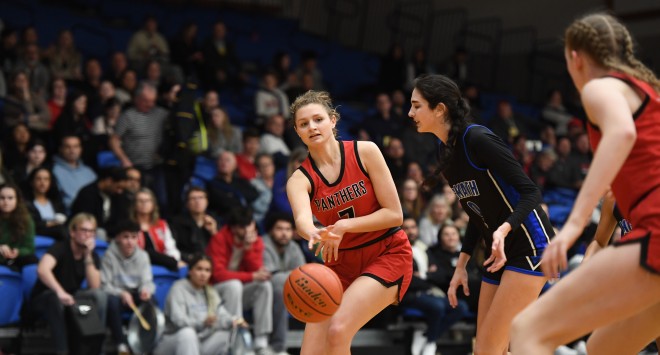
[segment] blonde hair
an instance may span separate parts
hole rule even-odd
[[[336,121],[339,121],[340,115],[336,109],[333,105],[329,93],[325,91],[318,91],[310,90],[305,93],[297,97],[295,101],[291,104],[290,108],[291,116],[291,125],[295,127],[296,114],[299,109],[305,106],[312,104],[318,104],[324,107],[329,116],[335,116]],[[337,130],[333,129],[335,136],[337,135]]]
[[[214,107],[211,111],[211,122],[212,120],[212,115],[214,111],[219,111],[223,113],[225,117],[224,123],[221,128],[216,127],[214,123],[210,122],[208,129],[209,133],[209,139],[213,145],[218,142],[218,133],[222,132],[223,136],[228,140],[232,138],[233,132],[233,127],[230,121],[230,118],[226,110],[220,107]]]
[[[138,222],[137,217],[137,212],[135,207],[137,203],[137,195],[143,193],[149,195],[152,201],[154,208],[151,214],[150,219],[151,225],[153,225],[160,220],[158,201],[153,191],[149,188],[143,187],[138,190],[135,195],[136,197],[130,209],[129,214],[130,218],[134,221]]]
[[[97,223],[96,219],[93,215],[89,213],[81,212],[72,217],[68,225],[69,231],[73,231],[77,229],[79,225],[83,223],[84,222],[88,222],[88,221],[93,223],[95,227],[97,227]]]
[[[660,82],[653,72],[634,56],[634,45],[633,40],[628,30],[619,20],[612,16],[604,13],[595,13],[583,17],[574,21],[565,31],[565,44],[568,49],[582,51],[588,54],[598,64],[610,70],[617,71],[630,75],[651,85],[656,92],[660,92]]]

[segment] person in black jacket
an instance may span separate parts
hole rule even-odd
[[[234,153],[227,151],[223,151],[219,156],[217,160],[218,172],[216,177],[207,184],[210,203],[210,209],[222,217],[228,215],[231,210],[239,206],[248,207],[256,200],[259,194],[255,187],[249,181],[238,176],[237,171],[237,161]]]
[[[460,232],[457,226],[453,224],[443,224],[440,228],[438,234],[438,244],[428,249],[429,259],[433,260],[428,267],[436,270],[428,273],[428,281],[446,292],[449,288],[460,254],[461,245],[460,236]],[[457,296],[459,302],[466,301],[470,310],[476,314],[478,307],[478,302],[481,279],[481,272],[476,264],[472,260],[467,263],[466,269],[469,275],[468,281],[470,293],[466,295],[459,293]]]
[[[209,203],[207,191],[202,188],[198,187],[191,187],[187,192],[185,197],[186,209],[183,213],[175,217],[170,225],[177,247],[181,253],[181,259],[189,264],[196,254],[204,253],[209,241],[218,231],[218,220],[213,214],[208,212],[207,209]]]
[[[71,212],[71,216],[81,212],[86,212],[92,214],[98,222],[99,227],[97,228],[98,236],[102,238],[105,236],[105,229],[123,216],[127,216],[126,211],[118,211],[122,204],[117,203],[118,199],[124,188],[128,180],[125,169],[120,168],[109,168],[100,171],[98,179],[94,182],[82,188],[78,193],[72,205]]]

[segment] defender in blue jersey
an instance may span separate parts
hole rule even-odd
[[[456,290],[459,285],[468,293],[466,265],[477,242],[483,237],[486,245],[487,267],[481,286],[477,322],[477,337],[474,352],[480,354],[505,354],[508,347],[510,325],[515,315],[536,299],[546,281],[540,268],[540,262],[543,251],[554,234],[548,218],[541,207],[542,197],[539,189],[527,176],[504,142],[486,127],[468,124],[469,107],[456,84],[447,77],[440,75],[425,75],[416,79],[409,115],[415,122],[418,132],[429,132],[435,134],[440,141],[438,170],[425,180],[425,184],[434,184],[443,175],[459,199],[470,219],[463,246],[448,293],[451,305],[456,305]]]

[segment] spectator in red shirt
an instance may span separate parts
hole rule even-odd
[[[244,309],[253,309],[254,323],[255,345],[257,354],[267,354],[272,352],[268,346],[268,338],[272,330],[272,313],[273,295],[272,286],[270,282],[271,274],[263,265],[263,256],[264,246],[262,238],[258,235],[256,225],[252,215],[252,211],[246,208],[237,207],[232,210],[228,217],[226,225],[214,235],[205,252],[213,260],[213,269],[211,281],[225,303],[226,308],[233,316],[242,316]]]

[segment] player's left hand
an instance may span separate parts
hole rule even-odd
[[[507,260],[504,249],[505,239],[507,235],[511,228],[509,224],[506,222],[496,230],[493,234],[493,240],[491,248],[491,254],[489,258],[485,261],[483,265],[486,266],[490,265],[487,269],[487,271],[492,273],[496,272],[504,266]]]

